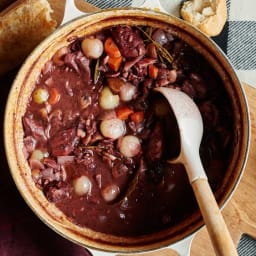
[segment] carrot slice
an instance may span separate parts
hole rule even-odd
[[[60,99],[60,94],[56,88],[51,88],[50,91],[49,95],[50,93],[50,95],[48,99],[48,103],[52,105],[56,104]]]
[[[152,79],[156,79],[158,75],[158,69],[155,65],[151,64],[148,66],[148,69],[149,75]]]
[[[130,117],[133,122],[137,124],[143,121],[144,117],[144,115],[143,111],[139,111],[137,112],[136,112],[132,114],[131,115]]]
[[[116,111],[117,118],[118,118],[122,120],[127,120],[129,117],[134,111],[130,108],[126,106],[122,106],[116,109]]]
[[[117,72],[119,69],[123,59],[122,56],[115,58],[109,56],[108,63],[109,67],[114,71]]]
[[[111,37],[108,37],[105,42],[104,45],[105,52],[110,56],[110,57],[115,58],[121,57],[121,55],[120,51],[115,43]]]

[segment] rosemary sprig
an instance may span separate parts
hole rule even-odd
[[[95,65],[94,72],[94,83],[95,85],[98,81],[100,74],[99,67],[99,63],[100,59],[98,58]]]
[[[102,148],[101,147],[97,146],[95,146],[91,145],[93,146],[81,145],[80,148],[85,149],[89,149],[93,150],[98,148]],[[104,149],[103,146],[102,149]]]
[[[135,190],[137,185],[139,181],[139,175],[140,173],[137,169],[136,172],[134,175],[134,176],[128,186],[127,190],[125,192],[123,197],[121,198],[124,198],[130,196],[131,193]]]
[[[158,51],[161,55],[161,57],[162,57],[170,64],[172,64],[173,60],[174,60],[172,56],[168,51],[166,48],[165,48],[160,44],[154,40],[152,38],[148,33],[141,28],[139,27],[136,28],[138,29],[145,35],[147,39],[151,41],[156,47]]]

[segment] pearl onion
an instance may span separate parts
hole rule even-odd
[[[115,119],[111,119],[103,120],[100,125],[100,130],[103,136],[108,138],[115,139],[116,139],[124,135],[126,131],[126,129],[125,122],[117,118],[113,118]]]
[[[90,179],[86,176],[82,175],[84,176],[82,176],[78,178],[73,181],[73,185],[75,193],[79,196],[82,196],[88,193],[90,193],[92,185]]]
[[[132,100],[137,90],[137,88],[133,85],[131,83],[127,83],[123,85],[120,89],[120,97],[122,101],[128,101]]]
[[[99,103],[102,108],[106,110],[111,109],[113,109],[119,105],[119,97],[118,95],[114,95],[111,91],[109,87],[104,87],[100,94]]]
[[[99,58],[102,54],[103,52],[103,45],[102,41],[96,38],[85,38],[82,42],[81,47],[83,52],[86,56],[86,57],[90,58],[95,59]]]
[[[106,187],[102,190],[102,196],[106,202],[110,202],[117,198],[117,197],[120,193],[120,190],[118,186],[114,184],[113,184],[111,185],[110,185]]]
[[[137,155],[138,155],[141,150],[141,145],[139,139],[135,136],[131,135],[127,135],[127,136],[122,137],[119,145],[119,149],[122,154],[126,157],[133,157]]]
[[[40,161],[44,158],[44,154],[41,150],[37,149],[36,149],[32,152],[31,157],[31,159],[39,160]]]
[[[33,95],[33,99],[35,103],[40,104],[41,104],[47,101],[49,97],[49,94],[47,90],[42,88],[38,88],[34,91]]]

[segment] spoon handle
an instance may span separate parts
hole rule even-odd
[[[216,255],[221,256],[234,256],[238,255],[237,251],[226,225],[217,203],[210,187],[207,179],[197,179],[191,184],[203,217],[205,223],[211,240],[215,251]]]

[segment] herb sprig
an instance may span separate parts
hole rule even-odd
[[[161,57],[167,61],[168,63],[172,65],[172,64],[174,60],[172,56],[168,51],[166,48],[165,48],[160,44],[154,40],[152,39],[151,35],[144,30],[140,27],[137,26],[137,29],[141,31],[149,41],[150,41],[156,46],[157,50],[160,54],[159,57],[161,61]]]
[[[100,58],[98,58],[95,64],[94,73],[94,78],[93,76],[94,80],[94,84],[96,84],[98,81],[100,75],[99,66]]]

